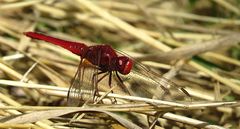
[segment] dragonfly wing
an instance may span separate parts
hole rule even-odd
[[[71,106],[79,106],[81,101],[82,96],[81,92],[81,88],[83,84],[82,79],[84,70],[83,69],[82,64],[82,60],[81,60],[77,69],[77,71],[74,76],[74,77],[71,82],[71,84],[68,91],[67,102],[68,105]]]
[[[151,69],[139,62],[127,55],[128,57],[132,59],[134,64],[133,68],[129,74],[127,75],[121,75],[122,81],[123,79],[126,86],[137,96],[152,98],[166,100],[174,101],[181,100],[185,100],[189,98],[190,96],[186,90],[182,87],[179,86],[172,81],[163,77],[159,74],[152,71]],[[127,56],[123,52],[117,53],[121,55]]]
[[[85,102],[88,101],[88,102],[92,102],[94,97],[94,88],[97,87],[97,77],[96,72],[97,74],[97,69],[92,65],[88,63],[86,63],[86,59],[85,61],[84,59],[80,61],[77,71],[71,83],[71,85],[68,92],[67,102],[69,106],[79,106]]]
[[[134,68],[137,69],[138,73],[139,74],[145,77],[148,77],[149,81],[151,80],[153,84],[152,85],[155,90],[154,89],[153,95],[155,98],[160,99],[174,101],[181,100],[185,100],[190,97],[190,96],[186,90],[182,87],[179,86],[172,81],[163,77],[163,76],[154,72],[149,69],[146,69],[146,66],[142,65],[144,64],[136,63]]]

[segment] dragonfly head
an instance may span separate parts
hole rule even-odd
[[[117,69],[116,70],[122,74],[125,75],[129,74],[131,70],[133,65],[133,61],[129,58],[125,56],[119,56],[118,58],[117,56],[116,67]]]

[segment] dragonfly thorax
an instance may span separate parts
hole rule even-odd
[[[125,56],[118,56],[114,50],[114,49],[110,48],[112,47],[108,45],[95,45],[97,46],[92,46],[88,47],[88,50],[85,56],[83,57],[90,61],[93,65],[95,65],[99,67],[101,71],[106,72],[117,71],[122,74],[125,75],[129,73],[130,73],[131,69],[132,69],[133,61],[129,58]]]

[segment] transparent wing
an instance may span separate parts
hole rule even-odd
[[[84,59],[80,61],[77,71],[73,79],[72,80],[71,85],[68,92],[67,102],[69,106],[79,106],[84,103],[87,102],[93,102],[93,101],[97,86],[97,75],[98,69],[94,68],[96,67],[92,65]]]
[[[161,75],[156,73],[152,71],[147,67],[139,62],[130,57],[133,61],[134,63],[133,68],[129,74],[127,75],[120,75],[123,81],[125,86],[129,89],[132,95],[150,98],[165,100],[174,101],[178,101],[189,100],[190,96],[186,90],[182,87],[179,86],[172,81],[165,78]],[[121,55],[122,55],[126,56],[127,55],[121,52],[117,52]]]

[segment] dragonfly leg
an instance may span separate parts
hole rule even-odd
[[[108,84],[110,88],[111,89],[112,88],[112,84],[111,86],[112,82],[112,73],[113,72],[109,71],[109,77]],[[115,103],[117,103],[117,101],[115,97],[113,102],[112,100],[113,105]],[[111,92],[112,94],[113,92],[113,90],[111,90]]]
[[[106,77],[109,73],[107,73],[104,75],[99,79],[98,80],[97,82],[99,83],[100,81]],[[94,76],[99,75],[103,73],[106,73],[104,72],[100,72],[98,73]]]
[[[116,75],[121,84],[120,85],[121,88],[130,95],[131,95],[129,91],[121,78],[118,74],[117,70],[116,73]]]
[[[102,72],[94,73],[92,79],[93,81],[95,77],[101,74],[105,73],[107,74],[103,75],[100,79],[98,79],[96,83],[98,83],[108,75],[110,73],[108,73],[101,71]],[[97,85],[96,86],[94,89],[93,94],[93,101],[97,98],[95,98],[98,94],[99,96],[99,93]]]

